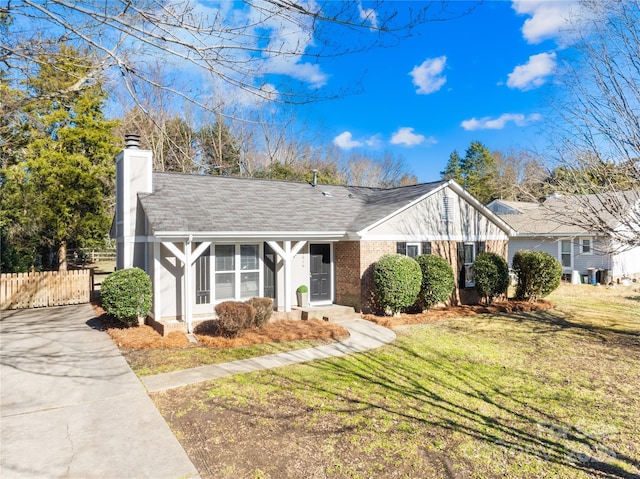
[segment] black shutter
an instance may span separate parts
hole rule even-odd
[[[406,255],[407,243],[405,242],[397,242],[397,253],[399,254]]]
[[[464,260],[464,242],[457,242],[457,249],[458,263],[457,267],[458,271],[458,282],[461,289],[465,287],[465,283]]]
[[[478,254],[485,252],[486,247],[486,243],[481,241],[476,243],[476,258]]]
[[[422,242],[421,253],[422,254],[432,254],[431,247],[431,242]]]

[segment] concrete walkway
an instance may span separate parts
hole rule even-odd
[[[361,352],[377,348],[394,340],[396,336],[393,331],[365,320],[358,319],[340,322],[350,333],[350,337],[343,341],[311,348],[269,355],[226,363],[203,366],[195,368],[145,377],[141,379],[149,392],[155,392],[179,387],[215,379],[239,373],[245,373],[289,365]]]
[[[113,479],[136,478],[197,478],[199,474],[149,397],[144,388],[106,333],[97,330],[92,308],[87,305],[16,311],[0,311],[0,411],[1,415],[0,448],[0,475],[1,479],[22,478],[90,478]]]

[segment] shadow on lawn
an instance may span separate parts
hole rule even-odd
[[[496,444],[507,456],[526,455],[586,472],[598,472],[600,477],[619,478],[639,478],[609,461],[620,461],[639,468],[640,462],[606,446],[598,431],[585,431],[533,405],[527,399],[495,385],[495,371],[485,372],[482,367],[460,368],[460,357],[429,351],[430,358],[413,350],[401,347],[402,353],[411,359],[391,367],[375,354],[362,355],[349,361],[312,363],[311,367],[346,380],[353,377],[379,386],[384,393],[381,400],[368,402],[366,392],[345,394],[341,390],[323,389],[319,390],[367,408],[378,409],[400,417],[457,432],[486,443]],[[508,375],[528,376],[526,371],[508,371]],[[494,408],[497,414],[479,412]],[[315,387],[308,384],[299,384],[301,388]],[[429,376],[427,371],[439,371]],[[394,395],[400,398],[397,402],[393,400]],[[451,396],[457,396],[459,400],[452,400]],[[411,404],[407,397],[416,401]],[[430,414],[423,414],[426,408]]]
[[[387,354],[379,351],[352,356],[347,360],[309,362],[318,380],[311,382],[294,379],[295,375],[283,375],[276,370],[271,373],[281,378],[288,388],[313,389],[321,394],[339,398],[333,412],[350,414],[380,411],[396,417],[463,434],[485,444],[494,445],[503,452],[506,461],[517,460],[519,454],[606,478],[636,478],[640,477],[623,469],[620,463],[640,469],[640,461],[614,449],[607,437],[617,431],[610,429],[588,431],[576,424],[569,423],[558,414],[547,411],[534,403],[542,401],[537,398],[531,399],[531,391],[518,390],[517,384],[544,384],[547,379],[525,369],[511,368],[489,362],[468,360],[456,352],[442,352],[437,346],[421,345],[419,351],[403,346],[401,341],[387,347],[401,350]],[[607,341],[614,341],[617,335],[621,346],[628,342],[624,335],[637,337],[637,333],[582,325],[549,312],[537,312],[534,319],[529,315],[515,315],[516,321],[533,321],[546,327],[535,332],[541,335],[568,328],[573,331],[607,336]],[[374,384],[380,389],[374,394],[369,386],[354,386],[354,378],[363,384]],[[515,386],[496,379],[513,378]],[[426,455],[444,455],[424,449]],[[392,365],[386,358],[395,359]],[[493,463],[494,457],[486,460]]]
[[[530,324],[532,332],[536,334],[545,333],[554,333],[562,330],[566,332],[575,334],[593,339],[597,338],[600,341],[614,346],[629,347],[640,347],[640,322],[637,330],[629,329],[622,325],[619,327],[613,327],[615,323],[610,326],[602,326],[595,324],[586,323],[577,319],[574,315],[567,313],[562,313],[555,310],[547,310],[528,313],[514,313],[504,316],[506,320],[514,320],[520,323],[526,323]]]

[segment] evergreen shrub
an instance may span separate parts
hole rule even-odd
[[[443,258],[439,256],[430,254],[423,254],[415,258],[420,267],[422,276],[420,291],[418,297],[418,303],[423,310],[428,310],[435,305],[446,301],[450,298],[455,286],[455,281],[453,269],[449,263]]]
[[[514,256],[512,263],[512,267],[517,278],[516,293],[516,298],[533,302],[548,295],[558,287],[560,283],[562,275],[562,267],[559,261],[548,253],[528,250],[520,250]]]
[[[410,306],[414,303],[420,291],[421,281],[422,277],[420,267],[414,259],[400,254],[389,254],[381,257],[374,267],[374,287],[377,299],[381,307],[383,307],[387,314],[392,313],[397,316],[403,308]]]
[[[475,281],[475,287],[479,295],[489,304],[497,297],[502,295],[506,295],[510,280],[508,264],[504,258],[496,253],[488,252],[483,252],[478,255],[474,263]]]
[[[102,305],[106,312],[122,322],[130,326],[137,326],[140,318],[146,318],[151,308],[152,302],[152,287],[150,277],[140,268],[130,268],[116,271],[110,274],[103,282],[100,289]]]

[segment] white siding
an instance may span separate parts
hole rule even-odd
[[[370,230],[366,235],[365,239],[380,239],[404,241],[452,240],[463,241],[507,240],[507,236],[503,230],[490,220],[480,211],[449,188],[445,188],[383,222]],[[445,219],[443,214],[445,209],[445,196],[450,199],[450,209],[454,218]]]

